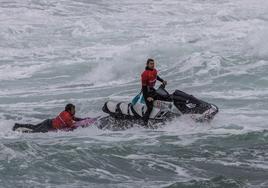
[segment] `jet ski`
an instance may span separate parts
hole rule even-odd
[[[154,106],[152,111],[150,115],[150,125],[153,125],[161,123],[162,124],[166,122],[182,115],[189,114],[192,119],[197,122],[210,122],[218,112],[219,110],[217,106],[199,99],[191,95],[179,90],[175,90],[171,95],[166,90],[164,85],[161,85],[156,91],[157,95],[159,96],[160,100],[155,100],[153,104]],[[104,105],[102,109],[105,113],[109,114],[107,117],[101,118],[102,123],[99,124],[103,125],[108,125],[113,124],[118,127],[124,128],[125,127],[133,126],[133,124],[143,124],[142,118],[145,113],[147,109],[146,104],[142,102],[133,103],[119,102],[108,100]],[[99,127],[104,129],[105,127]]]

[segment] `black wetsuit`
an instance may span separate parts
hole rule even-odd
[[[29,132],[32,132],[37,133],[35,132],[40,132],[42,133],[47,132],[51,130],[53,130],[52,124],[52,120],[50,119],[48,119],[36,125],[30,124],[21,124],[15,123],[14,128],[13,126],[13,131],[17,130],[15,129],[22,128],[29,129],[28,133]]]

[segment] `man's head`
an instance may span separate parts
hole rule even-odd
[[[150,57],[147,61],[146,66],[150,69],[154,69],[155,68],[155,64],[154,59],[150,59]]]
[[[65,111],[66,111],[72,114],[73,115],[75,115],[75,105],[74,105],[70,103],[71,104],[67,104],[65,107]]]

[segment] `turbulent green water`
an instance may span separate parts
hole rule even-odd
[[[264,0],[224,0],[169,0],[127,1],[59,0],[11,0],[0,2],[0,156],[0,187],[155,187],[205,187],[264,187],[268,187],[268,120],[268,44],[268,3]],[[40,134],[23,134],[12,132],[11,128],[15,122],[37,123],[47,118],[53,118],[61,111],[66,103],[73,102],[77,107],[77,115],[82,117],[102,115],[101,108],[104,102],[109,99],[129,101],[140,89],[140,74],[148,57],[155,58],[161,76],[168,81],[168,91],[179,89],[215,104],[220,108],[220,112],[210,124],[195,123],[187,116],[179,118],[156,130],[145,129],[139,126],[123,131],[98,130],[95,126],[70,132],[63,132]]]

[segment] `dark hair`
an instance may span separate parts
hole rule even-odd
[[[150,62],[154,62],[154,59],[150,58],[148,59],[147,60],[147,66]]]
[[[74,105],[70,103],[65,106],[65,111],[72,111],[70,110],[75,108],[75,105]]]

